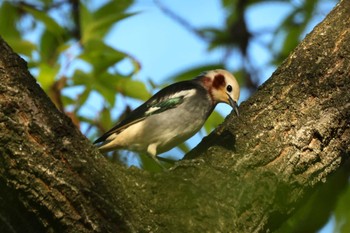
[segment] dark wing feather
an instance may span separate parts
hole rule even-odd
[[[184,81],[176,83],[166,87],[158,92],[154,95],[148,100],[133,111],[123,120],[95,141],[94,143],[104,142],[109,136],[115,133],[119,133],[123,130],[131,125],[143,120],[148,116],[160,113],[168,109],[176,107],[183,102],[183,97],[178,97],[169,99],[169,97],[180,91],[183,91],[193,89],[203,88],[197,80],[192,80],[188,81]],[[147,112],[152,107],[157,109],[147,114]]]

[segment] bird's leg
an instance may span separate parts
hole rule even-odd
[[[163,166],[159,160],[158,161],[157,154],[157,144],[153,144],[155,143],[151,144],[150,144],[147,149],[147,152],[150,157],[164,170],[167,170],[167,168]]]

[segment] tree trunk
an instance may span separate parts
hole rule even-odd
[[[303,217],[307,218],[305,203],[314,203],[331,193],[335,201],[334,192],[346,184],[350,146],[350,5],[348,0],[342,0],[321,24],[317,26],[291,54],[266,83],[247,101],[241,104],[239,119],[233,113],[212,133],[168,172],[153,173],[108,162],[74,126],[68,118],[56,109],[28,72],[25,62],[21,59],[0,39],[0,75],[0,232],[255,232],[288,231],[291,222],[303,213]],[[310,222],[298,227],[310,231],[317,227],[322,221]],[[324,220],[333,202],[327,200],[327,206],[323,206],[319,219]]]

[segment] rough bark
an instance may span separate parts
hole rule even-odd
[[[25,63],[1,39],[0,44],[0,151],[0,232],[269,232],[287,227],[283,223],[291,216],[296,215],[307,200],[317,201],[333,187],[344,186],[348,169],[344,169],[349,159],[350,143],[350,5],[348,0],[343,0],[303,41],[265,84],[247,101],[241,105],[239,118],[231,114],[222,125],[206,138],[169,172],[152,173],[137,169],[109,163],[73,125],[69,119],[56,109],[28,72]]]

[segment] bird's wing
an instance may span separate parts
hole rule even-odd
[[[196,94],[195,93],[196,88],[198,88],[198,84],[193,81],[185,81],[173,84],[161,90],[153,96],[147,101],[133,111],[123,120],[95,141],[94,143],[99,143],[105,141],[110,135],[119,133],[131,125],[141,121],[148,117],[152,115],[158,114],[165,111],[176,107],[183,103],[185,97]]]

